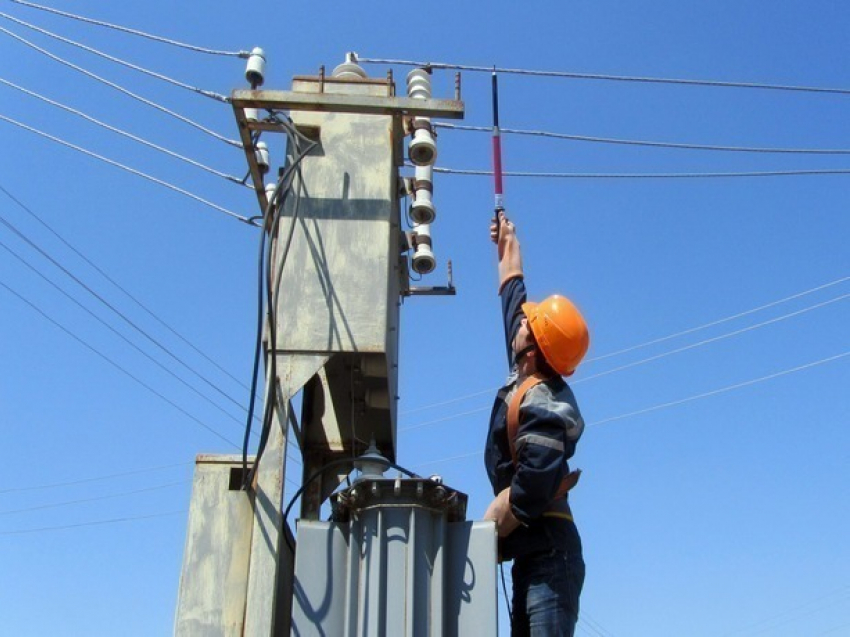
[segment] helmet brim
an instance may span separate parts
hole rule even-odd
[[[538,306],[538,303],[532,302],[526,302],[521,305],[521,310],[525,315],[527,319],[531,320],[532,316],[534,315],[536,310]]]

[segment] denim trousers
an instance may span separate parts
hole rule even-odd
[[[513,590],[511,637],[573,637],[578,616],[580,595],[585,578],[585,566],[581,553],[567,553],[557,550],[516,559],[512,568]]]

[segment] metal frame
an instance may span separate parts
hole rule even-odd
[[[414,99],[405,97],[353,95],[318,92],[302,92],[271,90],[233,90],[231,100],[250,173],[260,206],[261,213],[265,212],[268,202],[266,196],[262,175],[257,164],[251,135],[252,131],[282,131],[282,127],[270,122],[248,121],[245,116],[245,109],[262,109],[270,111],[311,111],[359,114],[430,117],[461,120],[464,116],[464,103],[456,100]],[[295,80],[314,82],[323,90],[325,83],[331,82],[332,78],[298,76]],[[358,83],[381,84],[386,82],[364,81]],[[349,84],[358,82],[350,80],[344,81]]]

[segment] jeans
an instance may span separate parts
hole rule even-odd
[[[566,554],[560,551],[553,551],[542,554],[516,558],[512,569],[513,585],[512,620],[512,637],[573,637],[578,616],[580,595],[585,577],[585,566],[581,553]]]

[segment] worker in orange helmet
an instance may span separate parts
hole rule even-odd
[[[498,249],[499,291],[501,298],[510,375],[504,387],[499,390],[491,414],[485,452],[485,464],[495,496],[484,517],[496,521],[501,561],[513,560],[512,636],[573,636],[585,572],[580,538],[567,499],[567,493],[578,481],[579,471],[570,471],[567,459],[571,458],[585,426],[574,395],[563,377],[573,374],[589,347],[589,332],[580,311],[566,297],[553,295],[538,303],[529,303],[526,296],[520,248],[514,226],[500,210],[489,231]]]

